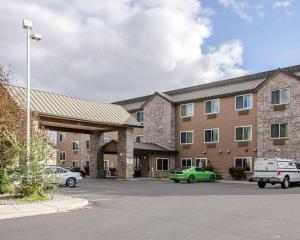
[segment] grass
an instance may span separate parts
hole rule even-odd
[[[29,195],[18,198],[18,201],[21,202],[32,203],[42,201],[44,201],[48,199],[47,196],[41,194],[36,191],[36,192],[33,193]]]

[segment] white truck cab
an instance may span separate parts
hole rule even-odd
[[[282,188],[287,189],[290,185],[290,183],[296,183],[300,182],[300,163],[292,159],[270,158],[257,158],[254,165],[254,172],[253,181],[258,183],[259,188],[264,188],[266,185],[266,183],[270,183],[273,185],[280,183]]]

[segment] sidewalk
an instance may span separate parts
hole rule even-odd
[[[88,205],[88,201],[86,199],[76,198],[65,196],[60,196],[57,198],[43,202],[37,203],[28,204],[6,205],[0,205],[0,220],[5,219],[21,217],[39,215],[50,214],[64,212],[81,209]]]

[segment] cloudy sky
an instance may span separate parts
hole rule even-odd
[[[295,0],[132,0],[25,0],[7,0],[0,7],[0,63],[11,68],[16,85],[26,86],[26,36],[21,24],[23,18],[33,20],[33,31],[43,35],[43,40],[39,42],[32,42],[32,86],[37,89],[106,101],[112,101],[135,97],[146,94],[204,83],[285,66],[300,64],[300,35],[299,31],[300,13],[300,1]]]

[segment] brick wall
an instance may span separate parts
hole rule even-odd
[[[300,81],[290,76],[283,73],[278,73],[258,91],[258,153],[258,157],[274,157],[293,158],[300,159],[300,85]],[[274,145],[273,140],[270,139],[270,126],[275,123],[289,123],[289,138],[285,140],[284,145]],[[277,90],[283,88],[290,88],[290,104],[285,105],[285,110],[283,109],[275,111],[273,106],[271,104],[271,94],[272,90]]]
[[[222,173],[227,173],[230,167],[234,166],[234,157],[251,157],[253,163],[256,156],[257,141],[256,140],[256,100],[257,96],[253,92],[253,107],[247,115],[239,115],[238,111],[235,110],[235,97],[224,97],[220,99],[220,112],[215,116],[217,117],[209,120],[204,112],[204,101],[194,102],[194,115],[189,121],[183,120],[180,116],[180,105],[176,106],[176,148],[179,152],[176,159],[176,164],[179,168],[181,164],[181,158],[193,158],[193,164],[195,164],[195,158],[207,158],[217,172]],[[241,147],[235,140],[235,126],[241,126],[244,125],[252,125],[252,141],[248,141],[248,146]],[[208,148],[204,141],[204,129],[209,129],[212,128],[219,128],[219,143],[216,144],[215,148]],[[186,131],[189,130],[194,130],[194,144],[185,147],[180,144],[180,131]],[[185,148],[190,147],[189,150]]]

